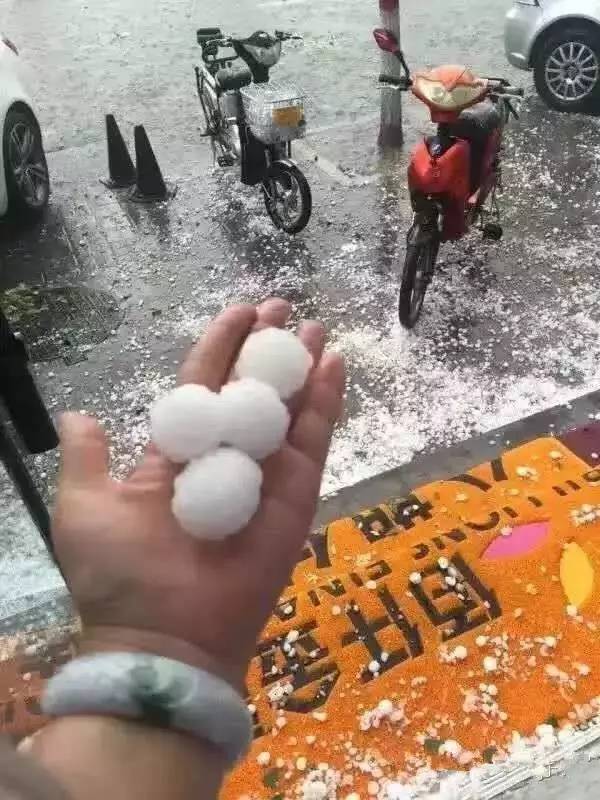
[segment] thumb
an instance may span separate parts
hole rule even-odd
[[[75,413],[66,413],[61,416],[60,425],[61,471],[60,476],[61,483],[65,482],[71,485],[82,485],[100,481],[108,477],[109,455],[105,433],[95,418]]]

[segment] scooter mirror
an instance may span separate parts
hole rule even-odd
[[[373,31],[373,35],[378,46],[381,50],[392,53],[396,53],[399,49],[399,44],[395,36],[388,30],[381,28],[377,28]]]

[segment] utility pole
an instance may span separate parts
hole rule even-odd
[[[390,88],[382,88],[381,93],[381,119],[379,137],[379,145],[385,148],[400,147],[403,143],[401,91]],[[400,45],[400,17],[399,0],[379,0],[381,26],[393,33]],[[382,74],[394,77],[402,77],[401,64],[397,57],[391,53],[382,51]]]

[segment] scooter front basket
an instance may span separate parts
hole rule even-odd
[[[246,120],[254,136],[265,144],[275,144],[302,138],[306,132],[305,109],[305,96],[294,84],[272,81],[268,83],[253,84],[242,89],[241,93]]]

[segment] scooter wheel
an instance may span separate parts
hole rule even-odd
[[[439,248],[439,240],[431,235],[424,237],[419,228],[415,227],[409,233],[399,295],[398,307],[399,319],[403,327],[411,329],[415,326],[420,316],[427,288],[434,271]]]
[[[265,179],[262,184],[266,210],[276,227],[290,234],[295,234],[301,231],[308,223],[312,208],[312,198],[309,185],[304,175],[295,164],[274,162],[269,168]]]
[[[484,225],[483,230],[483,237],[495,241],[499,241],[503,235],[503,229],[500,224],[491,222]]]

